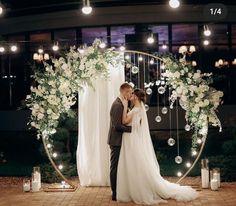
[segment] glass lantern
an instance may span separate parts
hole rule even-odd
[[[209,163],[208,159],[202,159],[201,162],[201,174],[202,188],[208,188],[209,186]]]

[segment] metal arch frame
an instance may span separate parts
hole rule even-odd
[[[70,187],[71,188],[62,188],[59,186],[45,189],[45,191],[49,192],[62,191],[75,191],[77,188],[77,186],[75,185],[64,176],[58,168],[55,163],[51,156],[49,151],[46,145],[46,141],[45,138],[42,138],[43,143],[46,153],[51,164],[57,173]],[[206,135],[204,139],[203,137],[203,142],[199,151],[198,155],[191,166],[184,174],[181,178],[178,179],[176,183],[180,183],[190,172],[194,167],[198,161],[202,153],[203,149],[205,145],[206,139]],[[163,59],[154,55],[144,52],[132,50],[125,50],[121,52],[118,53],[134,53],[152,57],[153,58],[163,62]]]

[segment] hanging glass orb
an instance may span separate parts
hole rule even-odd
[[[161,82],[162,81],[158,80],[156,82],[156,86],[159,86]]]
[[[177,164],[181,164],[182,162],[182,157],[181,156],[177,156],[175,157],[175,161]]]
[[[174,146],[175,144],[175,139],[171,138],[169,138],[168,141],[168,145],[170,146]]]
[[[157,122],[161,122],[162,119],[161,116],[157,115],[159,116],[156,116],[155,121]]]
[[[167,107],[163,107],[162,110],[162,114],[167,114],[168,110]]]
[[[149,110],[149,106],[146,104],[145,105],[145,110],[148,111]]]
[[[185,126],[185,130],[188,131],[190,131],[191,127],[190,125],[186,124]]]
[[[133,74],[137,74],[139,72],[139,68],[137,66],[133,66],[131,69],[131,70]]]
[[[158,93],[160,94],[164,94],[165,92],[165,87],[161,86],[158,88]]]
[[[149,95],[153,94],[152,93],[152,89],[151,88],[147,88],[146,93]]]
[[[165,81],[161,81],[161,85],[165,85],[167,83]]]

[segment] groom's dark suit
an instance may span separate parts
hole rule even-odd
[[[110,179],[112,191],[112,199],[115,200],[116,198],[116,192],[117,172],[118,162],[119,158],[122,140],[122,136],[123,132],[131,132],[131,128],[132,127],[123,125],[122,122],[123,112],[124,108],[120,98],[117,98],[113,103],[110,112],[110,127],[108,137],[108,143],[110,146],[111,151],[110,166]]]

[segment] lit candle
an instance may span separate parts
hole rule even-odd
[[[23,191],[26,192],[30,191],[30,181],[28,180],[29,181],[24,181],[23,184]]]
[[[32,192],[38,192],[40,188],[39,186],[40,186],[38,181],[33,180],[32,183]]]
[[[218,183],[218,187],[220,187],[220,173],[216,172],[218,173],[214,172],[216,173],[213,173],[213,179],[216,179]]]
[[[201,171],[202,186],[202,188],[208,188],[209,186],[209,170],[205,168],[202,168]]]
[[[216,191],[214,190],[218,190],[218,183],[217,179],[212,179],[211,182],[211,190]]]

